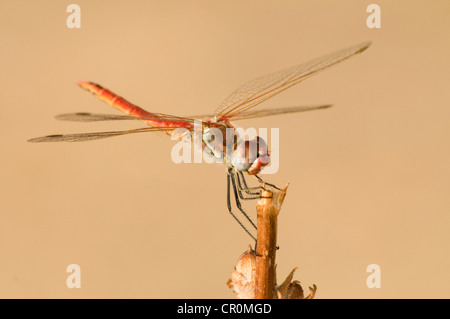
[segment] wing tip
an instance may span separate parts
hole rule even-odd
[[[358,51],[355,53],[361,53],[370,47],[372,43],[372,41],[367,41],[362,43],[358,46],[360,47]]]
[[[60,138],[64,136],[60,134],[55,134],[53,135],[49,135],[41,137],[33,138],[27,140],[27,142],[34,143],[46,142],[50,142],[53,140],[51,139],[57,140],[57,138]]]
[[[41,142],[41,139],[43,138],[30,138],[32,139],[28,139],[27,142],[32,143],[36,143]]]

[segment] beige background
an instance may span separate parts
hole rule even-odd
[[[238,257],[251,241],[226,212],[224,168],[218,165],[196,164],[176,165],[170,161],[171,140],[161,135],[143,134],[77,144],[28,144],[26,139],[53,133],[84,132],[142,127],[139,123],[84,123],[56,122],[54,114],[78,111],[120,114],[74,85],[79,80],[95,81],[151,111],[182,115],[212,112],[228,94],[245,81],[364,41],[374,41],[370,50],[316,76],[264,103],[263,107],[334,103],[332,110],[241,122],[244,127],[280,127],[280,172],[264,177],[278,185],[292,182],[279,221],[278,277],[282,280],[295,265],[299,267],[296,277],[305,285],[318,284],[318,298],[387,298],[450,297],[449,210],[450,164],[449,135],[450,40],[449,1],[377,1],[382,11],[382,29],[372,30],[365,26],[367,1],[74,1],[82,7],[82,28],[76,31],[65,27],[67,1],[0,1],[0,71],[0,134],[1,138],[0,177],[0,297],[5,298],[94,298],[233,298],[226,282]],[[73,263],[81,265],[82,289],[66,288],[66,266]],[[373,263],[381,265],[381,289],[366,288],[366,266]],[[255,203],[248,204],[247,209],[253,213]]]

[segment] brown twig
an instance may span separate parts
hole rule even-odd
[[[275,190],[271,192],[264,190],[261,194],[262,198],[258,201],[257,210],[257,227],[256,272],[255,299],[274,299],[276,280],[275,263],[277,240],[277,218],[286,194],[287,186],[281,191]]]
[[[281,285],[277,286],[276,279],[276,266],[275,261],[277,245],[277,218],[286,195],[287,185],[283,190],[263,191],[257,205],[257,242],[256,253],[250,246],[248,250],[241,255],[227,284],[236,293],[236,297],[240,299],[310,299],[314,298],[317,288],[315,285],[309,287],[310,291],[309,295],[305,297],[303,289],[298,281],[293,279],[294,272],[298,268],[294,268]]]

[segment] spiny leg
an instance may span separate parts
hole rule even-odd
[[[262,186],[252,187],[248,187],[243,173],[241,172],[243,171],[237,171],[236,177],[238,182],[239,189],[244,192],[251,195],[259,195],[262,188]]]
[[[240,175],[236,172],[235,173],[234,171],[230,173],[233,174],[234,179],[237,180],[237,192],[240,199],[245,200],[259,199],[260,197],[260,193],[261,187],[249,188],[245,188],[246,185],[243,187],[241,183],[241,179]],[[257,192],[250,191],[254,189],[259,191]],[[244,182],[245,184],[245,179]]]
[[[230,176],[234,192],[236,205],[241,212],[251,224],[255,229],[257,229],[256,225],[254,223],[248,215],[246,214],[241,205],[239,198],[238,190],[236,186],[235,176],[234,176],[233,172],[230,172],[229,176]]]
[[[237,180],[237,183],[233,184],[236,185],[236,189],[240,198],[243,200],[248,200],[259,199],[260,197],[260,192],[251,192],[254,190],[259,190],[259,191],[263,188],[260,186],[252,188],[248,188],[244,178],[244,187],[242,186],[240,176],[237,174],[239,173],[243,174],[231,167],[228,168],[228,173],[231,177],[233,182]],[[245,192],[246,197],[242,192]]]
[[[238,180],[239,187],[248,195],[254,195],[258,194],[257,196],[249,197],[243,197],[243,194],[239,191],[238,193],[240,198],[244,200],[252,199],[267,198],[272,198],[272,196],[261,196],[260,190],[270,191],[269,192],[271,191],[266,189],[261,185],[256,187],[247,187],[246,181],[244,176],[242,172],[238,171],[236,174],[236,177]],[[246,187],[246,189],[242,189],[242,187],[240,184],[240,177],[241,177],[244,184],[244,187]],[[253,192],[249,191],[252,190],[255,189],[259,190],[259,192]]]
[[[228,210],[229,212],[232,216],[238,223],[245,232],[256,242],[256,239],[248,230],[242,223],[235,215],[232,211],[231,205],[230,192],[230,187],[231,187],[230,183],[231,175],[229,174],[227,174],[227,204]],[[244,212],[244,216],[247,217],[248,220],[249,218]],[[251,222],[254,227],[256,228],[256,226]]]
[[[259,176],[255,174],[256,175],[254,175],[261,184],[264,184],[270,187],[274,188],[278,190],[282,190],[281,189],[274,185],[266,182],[259,177]]]

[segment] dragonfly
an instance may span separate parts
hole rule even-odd
[[[266,182],[258,175],[262,169],[270,163],[270,156],[267,145],[264,139],[258,136],[251,139],[237,136],[229,143],[223,141],[211,139],[211,130],[218,130],[225,135],[228,129],[236,129],[232,121],[315,110],[328,108],[332,105],[306,106],[300,106],[255,110],[256,106],[321,71],[364,51],[370,46],[372,42],[365,42],[332,53],[249,81],[240,86],[223,101],[212,115],[186,116],[177,116],[161,113],[149,112],[98,84],[91,82],[78,82],[79,86],[115,108],[121,111],[126,115],[100,114],[81,112],[57,115],[57,120],[87,122],[129,120],[139,120],[149,126],[128,130],[70,134],[61,134],[49,135],[28,140],[33,143],[48,142],[82,142],[129,134],[149,132],[163,132],[181,140],[185,135],[180,133],[180,129],[193,134],[195,130],[195,124],[197,120],[201,119],[202,138],[200,148],[216,160],[225,164],[227,173],[227,209],[230,214],[250,237],[256,241],[252,233],[241,221],[233,211],[231,196],[232,190],[236,206],[255,231],[258,228],[242,207],[241,200],[248,200],[261,198],[261,190],[266,187],[278,189],[275,185]],[[249,176],[255,177],[258,183],[256,187],[249,187],[246,180]]]

